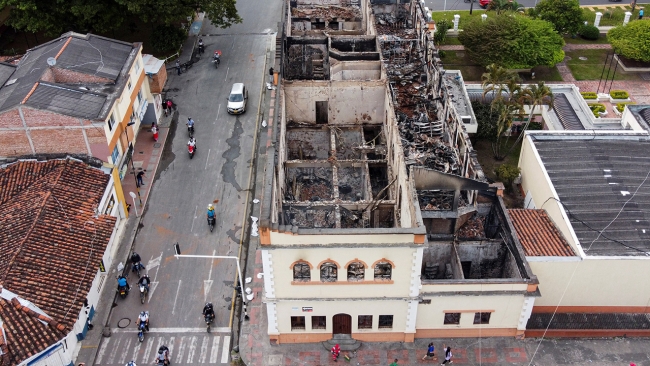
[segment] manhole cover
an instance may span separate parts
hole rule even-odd
[[[579,60],[585,61],[589,59],[588,58],[583,56],[581,56],[580,55]]]
[[[131,323],[131,320],[128,318],[123,318],[119,320],[117,325],[119,329],[120,328],[124,328],[128,327]]]
[[[154,148],[160,148],[161,144],[159,143],[154,143]]]

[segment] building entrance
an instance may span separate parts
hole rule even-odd
[[[351,335],[351,316],[347,314],[338,314],[333,316],[333,334],[346,334]]]

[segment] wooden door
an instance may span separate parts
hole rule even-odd
[[[346,314],[338,314],[333,316],[333,334],[351,334],[351,316]]]

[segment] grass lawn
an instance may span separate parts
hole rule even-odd
[[[605,35],[601,35],[598,40],[587,40],[580,37],[579,36],[575,38],[569,37],[564,37],[564,40],[566,44],[607,44],[609,43]]]
[[[572,58],[566,62],[576,80],[600,80],[607,57],[611,50],[595,49],[585,49],[566,52],[566,56]],[[615,80],[635,80],[639,77],[638,73],[627,73],[618,68],[614,77]],[[586,57],[586,60],[580,60],[579,57]]]
[[[459,29],[463,29],[463,26],[468,23],[471,19],[478,18],[483,14],[487,12],[477,5],[473,11],[471,16],[468,9],[463,11],[459,10],[437,11],[432,11],[432,18],[436,23],[441,20],[446,19],[453,26],[454,15],[460,15],[459,24]]]
[[[622,25],[625,17],[625,12],[631,11],[631,5],[619,6],[598,5],[593,7],[583,7],[583,15],[585,20],[589,22],[589,24],[593,24],[596,16],[596,12],[600,12],[603,14],[599,26],[617,26]],[[637,4],[633,13],[629,21],[633,21],[638,19],[639,8],[648,4]]]
[[[444,42],[441,43],[441,45],[462,45],[459,40],[458,37],[453,37],[447,36]]]
[[[464,51],[444,51],[445,56],[441,58],[445,69],[452,70],[460,70],[465,81],[481,81],[482,76],[485,71],[485,68],[472,62]],[[520,74],[524,82],[547,81],[561,81],[562,79],[556,67],[551,68],[543,66],[539,66],[532,69],[535,74],[535,79],[531,79],[531,74],[521,73]]]

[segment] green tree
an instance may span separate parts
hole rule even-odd
[[[238,15],[236,7],[236,0],[129,0],[114,0],[119,3],[128,7],[129,11],[136,15],[146,22],[151,22],[155,21],[167,24],[172,24],[185,17],[191,16],[198,11],[206,12],[205,16],[216,26],[226,28],[236,23],[241,23],[242,19]]]
[[[467,24],[459,35],[459,40],[463,45],[471,60],[481,65],[486,66],[493,63],[509,69],[531,68],[539,65],[552,66],[564,60],[564,40],[553,28],[552,24],[543,20],[530,18],[517,14],[502,14],[490,17],[484,21],[479,18],[474,19]]]
[[[160,25],[155,28],[151,38],[152,46],[155,50],[159,52],[163,52],[176,51],[179,47],[186,37],[185,32],[181,29],[173,25]]]
[[[486,104],[476,101],[472,103],[472,109],[476,117],[478,126],[477,127],[477,132],[475,137],[480,140],[485,140],[491,142],[495,142],[497,138],[497,129],[496,122],[498,118],[498,114],[493,109],[490,104]]]
[[[508,164],[501,164],[496,168],[495,172],[498,178],[504,182],[506,187],[505,187],[507,191],[511,191],[512,185],[514,181],[520,174],[520,168],[514,165]]]
[[[483,99],[489,93],[491,92],[494,100],[502,99],[502,93],[509,81],[516,80],[517,75],[513,72],[505,68],[492,63],[486,67],[487,72],[482,74]]]
[[[435,31],[433,39],[435,44],[438,45],[445,41],[449,28],[450,24],[448,20],[444,19],[439,21],[436,25],[436,31]]]
[[[524,132],[528,129],[533,117],[535,108],[545,103],[549,105],[552,109],[554,97],[551,89],[545,85],[544,81],[540,81],[537,85],[530,85],[521,91],[522,102],[530,107],[530,111],[527,122],[526,122],[517,139],[511,147],[506,155],[508,155],[513,148],[517,145],[524,135]]]
[[[542,0],[536,5],[534,14],[541,19],[549,22],[553,24],[555,30],[560,34],[577,34],[584,22],[583,13],[578,0]]]
[[[615,52],[624,57],[644,62],[650,62],[650,21],[647,20],[629,22],[627,25],[615,27],[608,32],[607,37]]]
[[[492,0],[487,6],[486,10],[491,11],[495,11],[498,15],[502,13],[511,11],[514,12],[523,12],[525,8],[519,3],[515,0]]]

